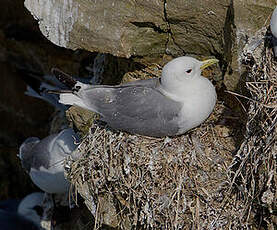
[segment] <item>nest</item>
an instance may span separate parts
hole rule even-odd
[[[267,33],[267,28],[264,27],[253,36],[246,45],[243,51],[241,61],[246,67],[248,72],[246,86],[250,95],[247,99],[249,100],[248,116],[248,120],[246,124],[245,138],[234,158],[233,162],[230,167],[230,176],[232,179],[230,187],[237,192],[235,198],[240,200],[241,212],[238,216],[240,226],[248,229],[255,224],[258,229],[276,229],[277,225],[277,144],[276,140],[277,136],[276,128],[277,120],[277,64],[273,57],[272,48],[270,47],[271,35]]]
[[[126,229],[136,226],[142,226],[148,228],[168,228],[189,226],[197,222],[203,224],[199,215],[208,215],[209,203],[217,200],[219,205],[222,198],[221,191],[225,184],[228,173],[226,163],[231,161],[229,148],[225,146],[230,142],[229,133],[221,125],[215,130],[216,115],[206,123],[189,134],[173,138],[151,138],[133,135],[121,132],[116,132],[96,122],[92,127],[91,132],[84,140],[79,147],[82,157],[70,163],[70,170],[68,177],[82,195],[87,196],[85,200],[94,201],[88,205],[96,219],[97,225],[101,226],[103,222],[114,227],[119,226]],[[108,220],[104,211],[116,214]],[[220,114],[225,107],[219,104],[216,111]],[[205,208],[200,207],[200,203],[205,204]],[[209,223],[208,218],[202,221]],[[103,203],[103,199],[111,201]],[[89,187],[89,194],[85,193]],[[233,142],[231,148],[235,148]]]
[[[94,122],[88,134],[77,149],[78,159],[67,158],[67,177],[85,200],[87,206],[94,217],[95,229],[105,225],[125,229],[139,228],[148,229],[249,229],[255,225],[269,227],[274,225],[274,212],[276,212],[276,152],[277,148],[275,127],[277,121],[276,114],[277,82],[275,66],[272,66],[272,52],[264,46],[264,39],[254,49],[250,51],[247,45],[242,59],[248,67],[248,81],[246,85],[250,95],[248,99],[248,118],[243,141],[235,138],[242,129],[234,129],[218,122],[224,120],[224,114],[229,111],[221,102],[217,103],[214,113],[208,120],[199,127],[184,135],[172,138],[149,138],[112,130],[98,122]],[[232,119],[238,124],[237,117],[227,116]],[[260,36],[264,35],[263,30]]]

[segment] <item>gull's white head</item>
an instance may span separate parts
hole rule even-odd
[[[276,7],[273,12],[272,17],[271,15],[271,20],[270,25],[271,31],[273,35],[273,36],[277,38],[277,7]]]
[[[209,59],[204,61],[200,61],[194,58],[187,56],[182,56],[184,57],[179,57],[172,60],[165,65],[162,71],[161,83],[164,89],[170,92],[174,92],[176,88],[181,87],[185,84],[186,85],[187,85],[192,81],[196,80],[201,77],[201,71],[205,68],[209,66],[218,62],[218,60],[216,59]]]

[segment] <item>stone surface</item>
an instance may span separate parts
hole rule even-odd
[[[80,48],[101,53],[109,53],[116,56],[127,57],[136,56],[145,58],[167,54],[177,56],[187,54],[199,56],[214,56],[220,59],[220,65],[222,69],[224,78],[224,86],[228,89],[242,92],[240,85],[243,81],[239,59],[239,55],[248,37],[252,35],[263,25],[267,23],[271,13],[276,4],[275,0],[262,1],[250,0],[202,0],[192,1],[172,0],[168,1],[164,0],[147,1],[143,0],[135,1],[128,0],[120,1],[109,0],[103,1],[94,0],[72,1],[25,0],[25,5],[38,21],[42,32],[49,40],[60,46],[72,49]]]
[[[110,53],[116,56],[130,57],[131,56],[152,56],[167,53],[175,56],[186,53],[209,56],[218,54],[223,56],[223,35],[226,16],[227,11],[230,4],[230,0],[202,1],[187,1],[185,4],[182,0],[161,1],[163,0],[147,1],[143,0],[135,1],[126,0],[122,1],[106,0],[108,1],[61,1],[50,1],[26,0],[25,5],[28,9],[39,22],[42,33],[51,41],[60,46],[73,49],[82,48],[103,53]]]
[[[162,30],[167,28],[164,18],[163,6],[164,2],[160,0],[152,1],[145,1],[141,0],[136,2],[127,0],[121,1],[101,1],[97,0],[93,1],[50,1],[26,0],[25,5],[39,22],[42,33],[52,42],[60,46],[73,49],[82,48],[103,53],[110,53],[114,55],[128,57],[135,54],[139,55],[143,55],[147,53],[158,53],[162,46],[164,49],[167,38],[167,34]]]
[[[216,0],[212,1],[200,0],[196,1],[192,0],[187,1],[177,0],[172,1],[167,1],[166,9],[167,19],[171,32],[170,34],[175,45],[184,53],[209,56],[210,55],[214,55],[218,57],[223,56],[224,52],[224,32],[227,12],[230,5],[230,0]]]
[[[231,56],[230,63],[226,71],[224,78],[224,84],[227,89],[240,92],[243,92],[242,86],[245,81],[245,75],[240,64],[242,50],[247,42],[249,37],[253,36],[259,29],[266,25],[269,25],[271,15],[276,5],[276,0],[269,0],[265,1],[261,0],[234,0],[233,3],[234,18],[233,21],[235,28],[235,39],[232,43]]]

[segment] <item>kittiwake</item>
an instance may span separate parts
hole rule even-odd
[[[132,134],[138,134],[148,136],[159,137],[180,135],[193,128],[201,124],[211,113],[215,105],[217,96],[214,85],[206,78],[201,75],[201,70],[219,61],[216,59],[211,59],[204,61],[200,61],[192,57],[184,56],[173,59],[163,67],[161,77],[152,79],[140,80],[116,86],[100,85],[89,85],[78,82],[56,69],[52,71],[58,79],[65,84],[73,86],[71,92],[65,91],[60,94],[60,102],[67,105],[75,105],[90,110],[99,114],[102,120],[106,122],[112,128],[128,132]]]
[[[277,55],[277,6],[276,6],[271,17],[270,26],[271,31],[273,36],[272,38],[272,42],[275,58]]]
[[[27,87],[25,92],[25,96],[26,95],[40,99],[47,102],[48,103],[53,106],[58,110],[62,112],[69,108],[68,107],[58,102],[59,98],[58,95],[48,93],[48,91],[52,91],[63,90],[67,89],[67,87],[51,75],[41,73],[32,71],[27,68],[17,68],[18,73],[24,81],[25,82]],[[83,79],[79,78],[77,79],[83,83],[89,83],[91,79]]]
[[[28,138],[24,141],[20,147],[19,152],[19,157],[21,161],[23,167],[29,174],[32,180],[39,188],[48,193],[64,193],[68,191],[70,183],[65,179],[64,174],[64,161],[65,157],[69,156],[77,147],[78,137],[75,132],[71,129],[64,129],[59,133],[50,135],[45,138],[41,140],[36,137],[32,137]]]
[[[17,209],[18,214],[19,214],[30,220],[36,224],[38,226],[40,226],[40,224],[43,214],[43,205],[44,193],[40,192],[34,192],[24,197],[21,201]]]

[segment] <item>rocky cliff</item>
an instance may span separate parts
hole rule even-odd
[[[215,129],[217,133],[232,137],[226,146],[233,151],[243,142],[244,126],[247,119],[242,108],[233,95],[226,93],[226,89],[249,95],[249,91],[245,86],[246,77],[249,71],[241,66],[243,50],[250,37],[254,36],[259,29],[268,25],[271,13],[276,4],[275,0],[260,1],[250,0],[157,0],[150,1],[142,0],[124,0],[120,1],[110,0],[101,1],[97,0],[78,0],[74,1],[50,0],[17,0],[13,1],[4,0],[0,1],[5,8],[0,16],[0,55],[1,77],[2,81],[0,93],[0,142],[1,186],[0,198],[22,197],[35,188],[20,168],[16,155],[19,144],[27,137],[32,136],[44,137],[50,132],[54,109],[45,102],[24,95],[27,81],[30,85],[35,82],[28,75],[40,75],[49,74],[52,67],[57,67],[73,75],[82,77],[93,76],[96,82],[102,82],[112,84],[159,75],[162,66],[173,57],[184,55],[191,55],[202,59],[213,56],[221,60],[215,75],[208,71],[204,73],[216,84],[220,103],[227,105],[217,117],[211,120],[212,124],[221,126]],[[81,114],[71,109],[72,113],[68,115],[82,131],[87,130],[86,124],[79,124],[84,122]],[[200,220],[201,199],[191,206],[190,213],[196,219]],[[197,161],[199,167],[203,167],[202,163]],[[251,221],[256,222],[254,216]],[[226,128],[221,128],[222,123]],[[114,211],[114,206],[109,203]],[[15,185],[21,189],[15,189]]]

